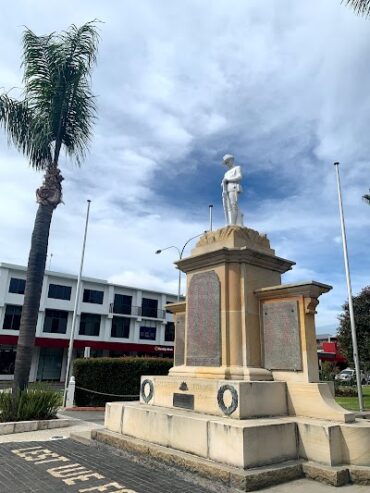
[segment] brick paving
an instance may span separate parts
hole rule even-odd
[[[0,444],[0,493],[93,493],[101,491],[108,493],[114,492],[131,493],[210,493],[210,490],[185,480],[162,468],[157,469],[125,457],[115,455],[106,450],[87,446],[67,440],[50,440],[46,442],[17,442]]]
[[[172,468],[148,462],[137,455],[133,456],[129,454],[117,455],[106,448],[87,446],[66,439],[58,440],[0,443],[0,493],[93,493],[97,492],[118,493],[237,493],[234,489],[223,488],[220,484],[205,481],[195,475],[189,474],[178,475]],[[258,491],[263,493],[369,493],[369,485],[349,485],[338,488],[305,479],[301,479]]]

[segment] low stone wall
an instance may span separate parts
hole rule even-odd
[[[6,435],[16,433],[29,432],[33,431],[50,429],[66,427],[71,426],[77,422],[72,419],[52,419],[50,420],[28,421],[7,422],[5,423],[0,423],[0,435]]]

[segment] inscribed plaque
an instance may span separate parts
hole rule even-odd
[[[220,284],[219,279],[215,271],[194,274],[190,281],[187,299],[187,354],[186,363],[190,366],[220,366],[221,362],[220,337]]]
[[[194,408],[194,395],[190,394],[184,394],[174,393],[173,396],[173,406],[176,407],[193,410]]]
[[[264,303],[262,305],[263,335],[264,351],[264,367],[271,370],[302,370],[302,359],[301,355],[299,326],[298,305],[296,301],[280,301],[282,302]]]
[[[176,314],[175,337],[175,347],[174,366],[184,365],[184,359],[185,337],[185,314]]]

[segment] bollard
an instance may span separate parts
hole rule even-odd
[[[66,407],[73,407],[74,405],[75,386],[76,384],[74,376],[71,376],[68,387],[67,391],[66,402]]]

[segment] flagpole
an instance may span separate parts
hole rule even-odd
[[[67,391],[71,374],[71,370],[72,356],[77,315],[80,293],[81,280],[83,268],[85,251],[90,208],[91,200],[87,200],[87,209],[85,226],[84,235],[81,258],[80,267],[77,283],[75,301],[72,322],[68,351],[67,364],[66,368],[65,385],[64,392],[63,405],[65,408],[67,396]]]
[[[345,269],[347,286],[350,321],[352,339],[353,355],[357,384],[359,407],[362,413],[364,410],[361,377],[358,353],[356,330],[352,296],[352,290],[348,254],[347,243],[342,201],[341,186],[339,170],[339,162],[335,162],[334,165],[336,170],[337,186],[339,210],[341,226],[342,240],[343,252]]]

